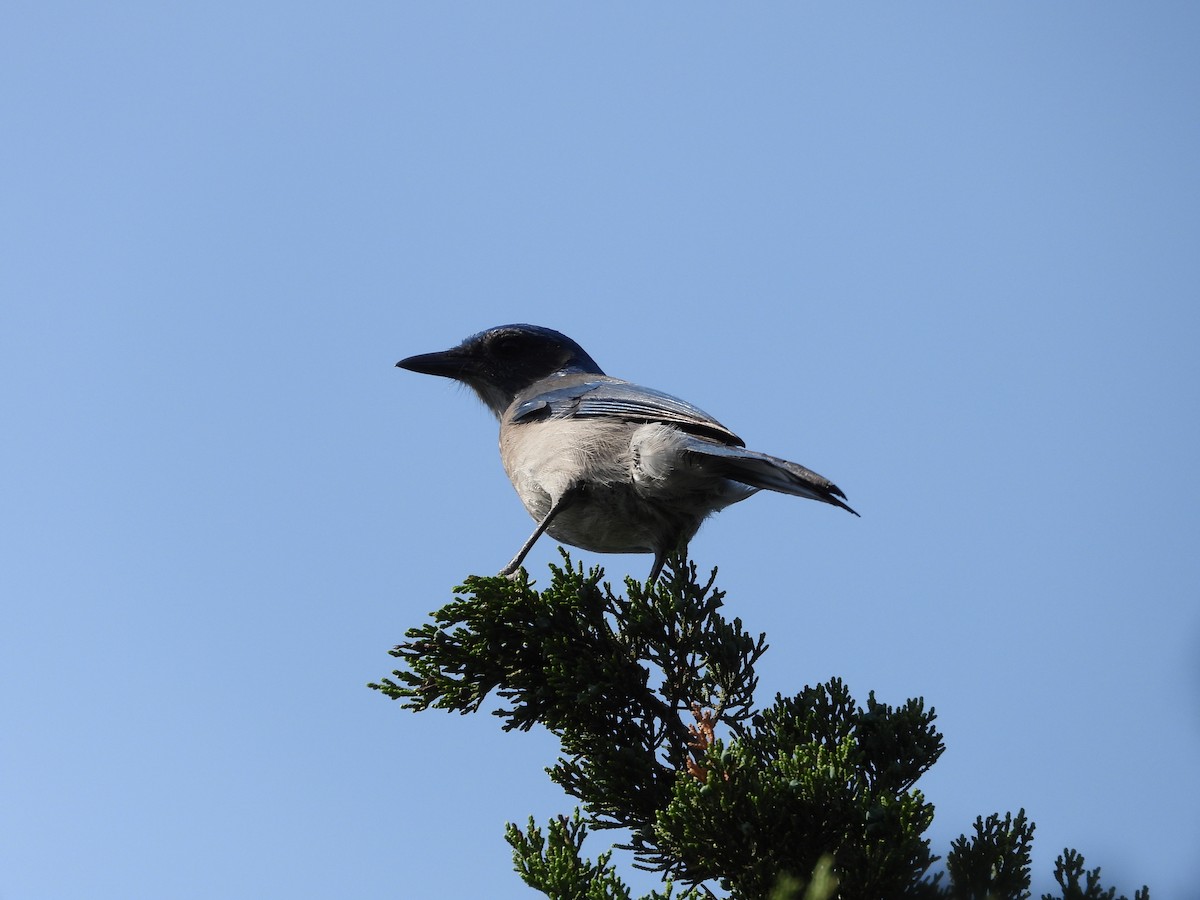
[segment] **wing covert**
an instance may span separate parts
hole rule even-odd
[[[673,425],[687,432],[742,447],[745,443],[735,434],[707,413],[691,404],[663,392],[614,379],[596,379],[543,392],[522,402],[513,414],[512,421],[517,422],[543,416],[552,418],[589,417],[612,417],[638,422],[660,422]]]

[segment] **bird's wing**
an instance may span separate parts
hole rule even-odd
[[[683,400],[659,391],[614,379],[593,379],[540,392],[520,403],[511,416],[511,422],[531,421],[540,418],[611,417],[638,422],[660,422],[676,426],[684,431],[740,447],[745,445],[739,437],[708,414]]]

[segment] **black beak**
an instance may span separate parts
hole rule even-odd
[[[475,371],[474,360],[456,348],[450,350],[412,356],[399,361],[395,366],[419,373],[458,379]]]

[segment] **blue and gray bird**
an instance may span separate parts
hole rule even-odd
[[[519,324],[490,328],[445,351],[412,356],[396,364],[403,369],[455,379],[472,389],[500,421],[499,445],[503,465],[522,502],[538,526],[500,575],[513,575],[540,535],[597,553],[654,553],[650,581],[657,579],[668,556],[683,551],[706,517],[765,488],[824,502],[858,515],[844,500],[845,494],[829,480],[796,463],[746,449],[743,440],[704,411],[671,395],[608,376],[574,340],[549,328]]]

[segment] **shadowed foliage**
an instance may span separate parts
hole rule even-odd
[[[1030,896],[1030,857],[1034,827],[1023,812],[977,818],[971,831],[954,840],[940,872],[925,835],[935,811],[915,785],[945,749],[933,712],[920,697],[892,707],[870,693],[861,705],[838,677],[755,709],[755,666],[767,649],[766,639],[721,616],[724,594],[690,564],[676,559],[653,585],[626,579],[624,596],[614,593],[598,567],[585,572],[565,555],[546,589],[537,591],[523,570],[514,579],[470,577],[452,599],[391,652],[402,666],[371,686],[416,712],[432,708],[468,713],[480,711],[490,696],[505,730],[545,727],[560,741],[561,755],[547,773],[579,806],[568,816],[506,829],[517,872],[526,883],[551,898],[632,898],[612,862],[614,848],[631,852],[633,866],[662,873],[665,885],[645,900],[723,896],[753,900],[877,900],[881,898],[948,898],[952,900],[1024,900]],[[1055,876],[1063,893],[1042,900],[1117,900],[1073,850],[1058,858]],[[582,848],[589,831],[622,828],[625,839],[590,861]],[[1134,900],[1149,900],[1144,887]]]

